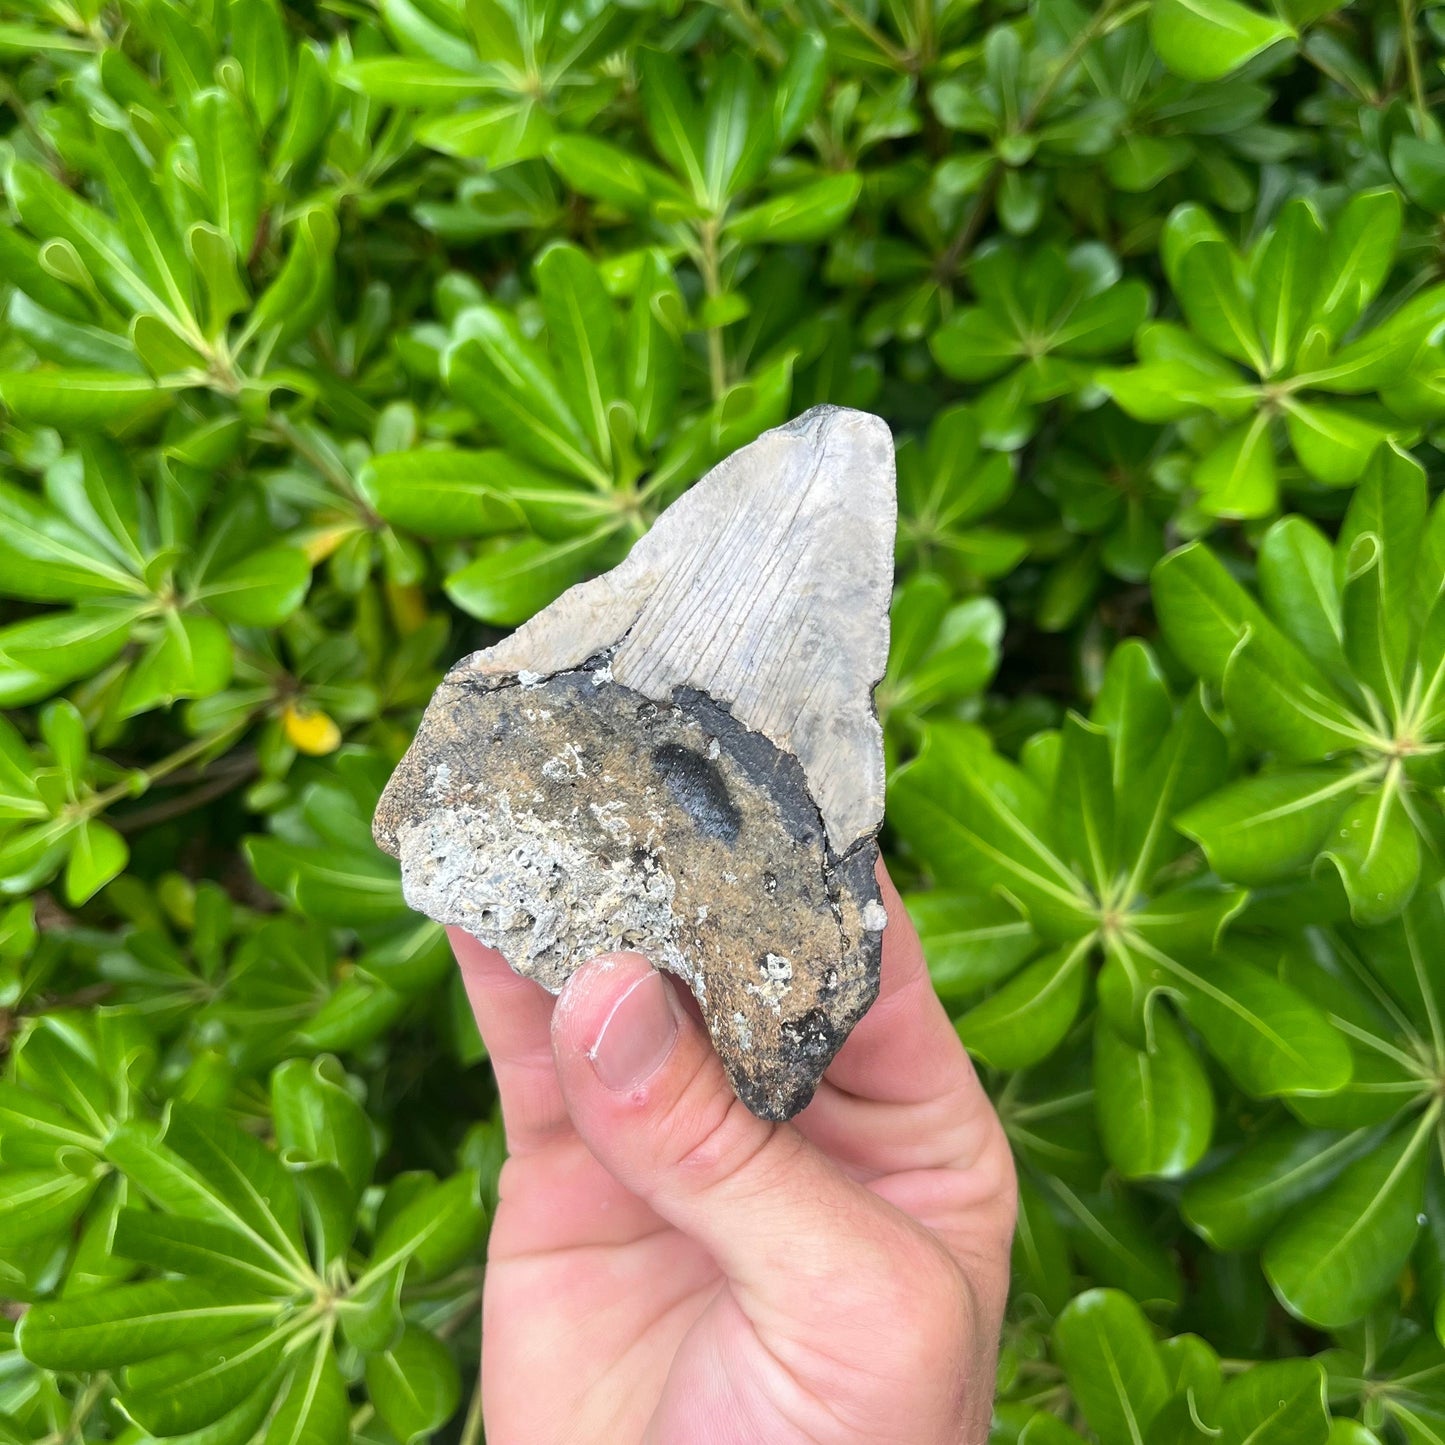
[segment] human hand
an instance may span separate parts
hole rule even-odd
[[[703,1029],[682,1001],[680,988],[636,954],[616,954],[580,968],[556,1001],[460,929],[449,932],[496,1075],[510,1154],[502,1172],[484,1289],[482,1371],[484,1420],[490,1445],[979,1445],[987,1436],[1016,1197],[1011,1157],[999,1122],[929,981],[917,935],[880,863],[879,878],[888,912],[880,996],[832,1063],[813,1102],[788,1125],[761,1122],[736,1099]]]

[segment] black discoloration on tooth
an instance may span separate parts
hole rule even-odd
[[[652,761],[673,797],[705,835],[728,844],[736,843],[742,816],[734,804],[719,770],[707,756],[683,746],[668,743],[659,746],[652,751]]]

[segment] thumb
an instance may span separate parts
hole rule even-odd
[[[669,1223],[700,1243],[734,1284],[746,1309],[748,1299],[794,1318],[829,1299],[828,1284],[866,1276],[872,1263],[885,1275],[895,1272],[901,1233],[915,1234],[895,1211],[846,1176],[790,1126],[761,1121],[737,1099],[705,1034],[683,1005],[673,984],[636,953],[594,959],[570,978],[553,1015],[552,1038],[562,1088],[574,1125],[596,1158],[623,1185]]]

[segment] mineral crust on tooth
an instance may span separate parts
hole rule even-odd
[[[885,914],[874,875],[884,787],[882,740],[871,695],[886,666],[896,507],[892,438],[881,419],[855,410],[819,406],[732,454],[668,509],[614,571],[572,589],[503,642],[461,660],[444,679],[382,797],[373,824],[378,845],[400,859],[407,902],[438,921],[463,927],[554,993],[591,956],[637,949],[690,987],[739,1098],[760,1117],[786,1120],[809,1102],[827,1065],[877,994]]]

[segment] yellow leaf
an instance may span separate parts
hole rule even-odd
[[[299,708],[289,703],[282,714],[283,729],[288,740],[299,752],[313,756],[322,756],[332,752],[340,745],[342,734],[336,722],[325,712]]]
[[[386,594],[395,627],[404,636],[417,631],[427,620],[424,592],[420,587],[413,585],[399,585],[388,582],[386,586]]]
[[[304,540],[302,548],[309,562],[314,566],[325,560],[350,536],[361,529],[357,524],[348,524],[321,528],[313,532]]]

